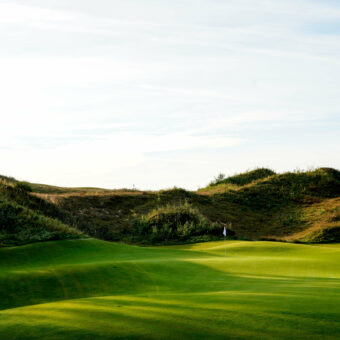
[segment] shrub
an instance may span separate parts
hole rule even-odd
[[[33,190],[31,186],[28,182],[16,182],[14,185],[14,187],[17,191],[32,192]]]
[[[136,218],[129,232],[134,240],[145,240],[152,243],[159,243],[171,241],[183,241],[195,236],[210,235],[218,235],[222,234],[222,229],[220,225],[211,222],[199,212],[199,211],[186,201],[181,204],[169,204],[154,210],[148,214]]]
[[[2,201],[0,201],[0,245],[18,245],[40,241],[57,240],[73,238],[78,238],[82,235],[79,231],[64,224],[59,221],[39,214],[31,210],[18,205]]]

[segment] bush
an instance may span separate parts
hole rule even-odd
[[[16,182],[14,185],[14,187],[17,191],[32,192],[33,190],[31,186],[28,182]]]
[[[82,235],[79,231],[64,224],[59,221],[39,214],[29,209],[11,203],[0,201],[0,245],[18,245],[41,241],[57,240],[73,238],[78,238]]]
[[[145,240],[152,243],[162,243],[170,241],[183,241],[195,236],[212,235],[222,235],[222,229],[220,225],[211,222],[205,217],[195,208],[187,202],[180,204],[169,204],[154,210],[146,215],[136,218],[129,232],[131,237],[136,241],[141,240]]]

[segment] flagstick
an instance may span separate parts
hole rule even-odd
[[[226,256],[226,238],[227,232],[226,231],[226,227],[224,226],[223,234],[224,236],[225,252],[225,258]]]
[[[225,243],[224,241],[225,245],[225,258],[226,256],[226,236],[224,236],[224,239]]]

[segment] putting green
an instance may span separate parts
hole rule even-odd
[[[115,338],[184,339],[340,339],[340,245],[305,245],[265,242],[253,242],[233,241],[227,242],[227,257],[223,241],[180,246],[144,248],[88,239],[52,242],[0,249],[0,339],[111,339]]]

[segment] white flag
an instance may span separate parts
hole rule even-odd
[[[227,232],[226,234],[226,228],[224,226],[223,235],[226,237]]]

